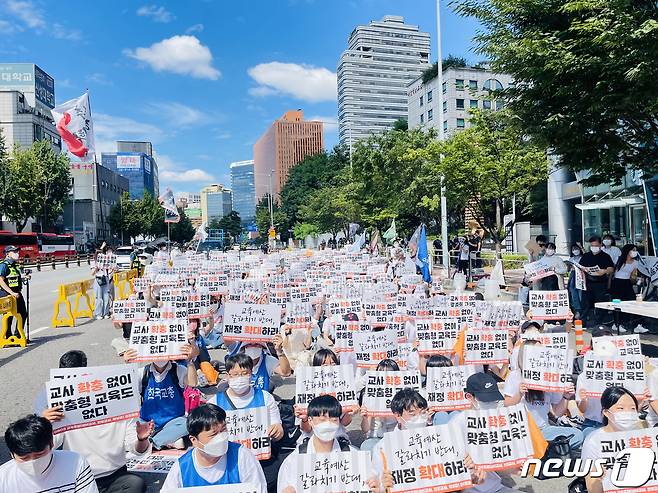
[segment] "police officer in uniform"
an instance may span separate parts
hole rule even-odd
[[[0,297],[11,296],[16,297],[17,312],[22,316],[23,322],[23,327],[25,327],[27,322],[27,310],[24,298],[21,293],[22,287],[22,272],[17,262],[19,258],[19,249],[13,245],[5,247],[6,258],[0,264]],[[12,336],[12,321],[10,318],[6,337]],[[18,330],[16,329],[13,335],[18,336]]]
[[[143,275],[143,267],[139,257],[136,251],[131,252],[131,262],[130,269],[132,270],[136,270],[137,272],[137,276],[140,277]]]

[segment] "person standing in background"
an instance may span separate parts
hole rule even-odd
[[[618,261],[621,255],[621,251],[616,245],[616,241],[614,237],[610,234],[603,235],[602,247],[602,251],[606,253],[612,258],[613,264],[617,264]]]
[[[575,319],[579,319],[582,308],[582,293],[584,292],[576,287],[576,276],[577,268],[575,265],[580,263],[580,260],[584,252],[581,245],[578,242],[571,245],[571,256],[568,261],[568,268],[569,272],[568,285],[569,297],[573,314],[574,312]]]
[[[580,261],[580,267],[586,275],[586,291],[583,292],[582,304],[583,310],[582,315],[584,326],[597,326],[601,324],[601,311],[595,308],[595,303],[609,301],[609,281],[608,277],[614,272],[614,265],[610,256],[601,250],[601,237],[594,236],[589,239],[590,247],[590,251],[584,254]]]

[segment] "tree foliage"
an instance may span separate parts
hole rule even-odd
[[[186,215],[182,208],[178,208],[180,219],[179,223],[172,223],[170,227],[170,237],[171,241],[183,244],[189,242],[193,237],[195,233],[195,229],[190,220]]]
[[[269,195],[264,195],[257,204],[256,213],[256,223],[260,238],[267,239],[270,226],[269,199]],[[287,237],[287,233],[286,226],[290,221],[281,209],[277,201],[274,201],[273,206],[273,212],[274,226],[277,234],[281,234],[283,238]]]
[[[452,4],[458,13],[476,18],[485,28],[476,38],[478,52],[490,58],[494,68],[513,77],[515,84],[504,91],[513,112],[520,117],[524,129],[540,146],[552,149],[565,165],[576,171],[592,171],[588,181],[592,184],[621,180],[627,169],[643,171],[646,176],[653,176],[658,169],[658,93],[655,88],[658,72],[658,4],[653,0],[453,0]]]
[[[209,229],[222,229],[225,234],[230,234],[233,238],[238,239],[242,231],[241,219],[239,213],[235,211],[231,211],[231,213],[221,218],[215,218],[210,222]]]
[[[56,153],[48,141],[38,141],[28,148],[15,147],[10,158],[0,156],[0,171],[2,175],[0,181],[4,188],[1,197],[3,214],[10,220],[16,223],[17,231],[23,231],[29,219],[33,218],[37,220],[44,226],[52,224],[62,212],[64,206],[68,199],[70,188],[70,163],[68,158],[63,154]]]
[[[450,54],[446,58],[442,60],[442,66],[443,70],[450,68],[459,68],[466,67],[467,63],[466,59],[462,57],[458,57]],[[423,72],[422,77],[423,83],[427,83],[432,80],[438,76],[438,63],[436,62]]]

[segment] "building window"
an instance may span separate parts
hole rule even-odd
[[[464,110],[465,106],[465,100],[463,99],[456,99],[456,109],[460,110]]]
[[[463,90],[464,88],[464,80],[462,79],[456,79],[456,89],[459,90]]]
[[[434,110],[430,109],[427,114],[428,116],[428,121],[431,121],[433,118],[433,111]]]
[[[443,125],[444,131],[447,131],[448,129],[448,121],[446,120],[444,120]]]
[[[442,92],[445,94],[447,90],[447,82],[443,82],[442,88]]]
[[[498,90],[502,90],[503,88],[502,83],[499,81],[495,79],[489,79],[484,83],[483,88],[490,91]]]
[[[423,124],[424,122],[424,114],[421,114],[420,117],[420,123]]]
[[[420,96],[420,105],[422,108],[423,104],[423,96]]]
[[[432,101],[432,91],[429,91],[427,94],[427,101],[428,103]]]
[[[443,111],[445,114],[448,110],[448,105],[447,101],[443,101]]]
[[[457,124],[457,128],[460,129],[466,128],[465,127],[465,119],[461,118],[457,118],[456,122]]]
[[[478,107],[478,100],[470,100],[470,108],[473,109],[477,109]]]
[[[483,100],[483,109],[488,110],[490,110],[492,106],[490,100]]]
[[[469,89],[470,89],[474,91],[478,89],[478,85],[477,80],[469,80]]]

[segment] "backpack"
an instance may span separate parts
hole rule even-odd
[[[184,390],[183,395],[185,403],[185,410],[187,416],[190,412],[194,409],[200,406],[202,402],[202,395],[199,389],[193,387],[187,386]]]
[[[556,436],[556,438],[549,442],[545,453],[541,460],[543,462],[550,459],[558,459],[565,460],[571,458],[571,447],[569,443],[570,438],[563,435]],[[544,476],[543,469],[538,477],[539,480],[551,479]]]
[[[294,450],[297,446],[297,441],[300,437],[302,433],[300,427],[295,424],[296,419],[294,409],[295,400],[294,399],[281,400],[278,404],[284,434],[282,438],[278,443],[281,448]]]
[[[341,436],[336,438],[339,444],[340,448],[342,452],[350,452],[350,441],[346,438]],[[303,454],[307,453],[308,446],[309,440],[310,442],[310,437],[306,437],[298,447],[299,453]]]

